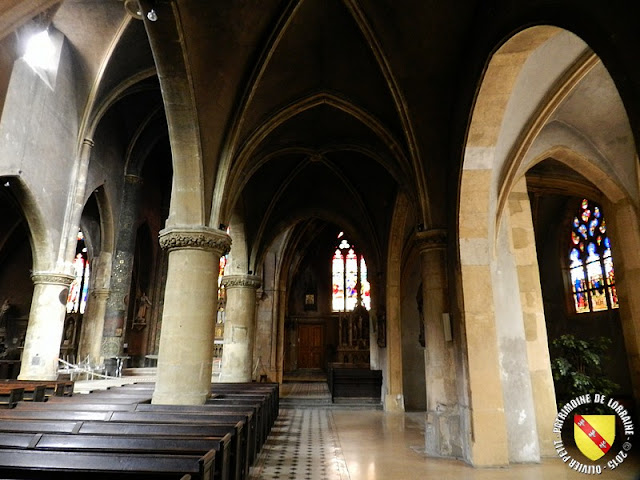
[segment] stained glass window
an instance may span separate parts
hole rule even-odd
[[[332,298],[332,307],[334,311],[344,311],[345,307],[344,294],[344,288],[345,280],[344,282],[345,259],[340,249],[336,249],[333,257],[332,266],[333,287]]]
[[[367,279],[367,274],[366,263],[363,256],[359,254],[353,245],[348,242],[343,236],[343,231],[337,237],[341,240],[334,252],[332,259],[332,307],[333,311],[352,311],[359,305],[363,305],[367,310],[370,309],[370,285]]]
[[[569,267],[572,291],[572,297],[576,313],[598,312],[619,307],[615,283],[614,265],[611,250],[611,242],[608,236],[606,223],[600,207],[587,199],[583,199],[578,212],[573,219],[569,251]]]
[[[370,294],[370,285],[368,281],[367,270],[366,263],[364,257],[361,257],[360,265],[361,277],[361,295],[362,305],[368,310],[370,310],[371,303]]]
[[[88,292],[90,280],[90,267],[83,232],[79,231],[77,237],[77,241],[76,256],[73,263],[73,267],[74,279],[69,288],[66,307],[67,313],[77,313],[84,314],[86,307],[88,296]]]

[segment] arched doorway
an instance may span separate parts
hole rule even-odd
[[[3,295],[0,299],[0,378],[16,378],[19,372],[20,360],[25,337],[34,287],[29,274],[33,265],[28,224],[22,212],[15,190],[20,187],[15,184],[15,180],[9,177],[0,177],[0,236],[0,291]]]

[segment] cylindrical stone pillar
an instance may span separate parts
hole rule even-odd
[[[137,221],[140,195],[143,183],[141,177],[133,175],[125,175],[116,243],[116,248],[111,271],[110,289],[106,307],[102,336],[102,345],[101,350],[102,356],[106,358],[121,355],[123,351],[125,328],[135,251],[136,233],[135,225]]]
[[[23,380],[53,380],[57,379],[58,360],[63,331],[68,289],[74,277],[70,275],[51,272],[39,272],[32,275],[34,288],[21,365],[21,369],[18,379]]]
[[[226,290],[226,296],[224,340],[220,381],[229,382],[248,382],[252,381],[253,355],[253,347],[255,335],[256,292],[261,283],[260,277],[249,275],[232,275],[223,277],[223,284]]]
[[[102,336],[107,299],[109,295],[109,291],[105,289],[94,289],[89,292],[89,300],[87,303],[87,310],[83,316],[82,329],[78,349],[78,358],[83,359],[88,356],[92,363],[97,363],[101,357]]]
[[[453,435],[460,430],[452,427],[459,423],[459,409],[457,403],[453,349],[447,297],[446,246],[446,231],[435,229],[418,233],[417,239],[421,257],[423,307],[425,337],[425,355],[426,397],[427,413],[425,435],[426,454],[433,456],[461,456],[462,439]]]
[[[226,233],[206,227],[195,227],[185,226],[166,229],[160,232],[160,245],[169,251],[168,266],[159,350],[156,386],[152,400],[154,404],[173,404],[196,405],[204,403],[209,394],[211,382],[215,318],[217,307],[217,282],[220,257],[228,252],[231,242],[230,238]]]

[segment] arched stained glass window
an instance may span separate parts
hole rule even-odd
[[[569,266],[573,301],[576,313],[598,312],[619,307],[615,283],[614,267],[611,249],[611,242],[607,233],[607,227],[601,207],[583,198],[577,215],[573,218],[569,252]]]
[[[73,263],[74,275],[74,279],[69,288],[66,307],[67,313],[77,313],[84,314],[86,307],[90,278],[90,267],[83,232],[79,231],[77,237],[77,241],[76,256]]]
[[[343,231],[337,237],[341,240],[334,252],[332,259],[332,311],[352,311],[359,305],[363,305],[368,311],[370,308],[370,285],[367,279],[367,272],[366,263],[364,257],[357,252],[354,246],[349,243],[343,236]]]

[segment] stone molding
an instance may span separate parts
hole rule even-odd
[[[261,278],[257,276],[253,275],[225,275],[222,279],[222,283],[227,289],[232,288],[251,288],[258,289],[261,285]]]
[[[145,182],[144,181],[142,177],[134,174],[125,174],[124,179],[125,177],[125,182],[126,184],[137,185],[141,185]]]
[[[432,229],[416,233],[416,241],[421,252],[422,252],[434,249],[445,249],[447,244],[447,231],[443,229]]]
[[[159,238],[160,247],[169,251],[183,249],[198,249],[212,251],[218,253],[222,256],[229,252],[231,244],[231,238],[224,232],[202,226],[198,227],[180,226],[176,227],[171,227],[160,231]]]
[[[54,272],[36,272],[31,275],[31,280],[35,285],[40,284],[44,284],[57,285],[65,287],[69,287],[76,276],[67,274]]]
[[[109,289],[95,289],[90,292],[90,295],[94,296],[96,298],[101,298],[105,299],[108,298],[110,291]]]

